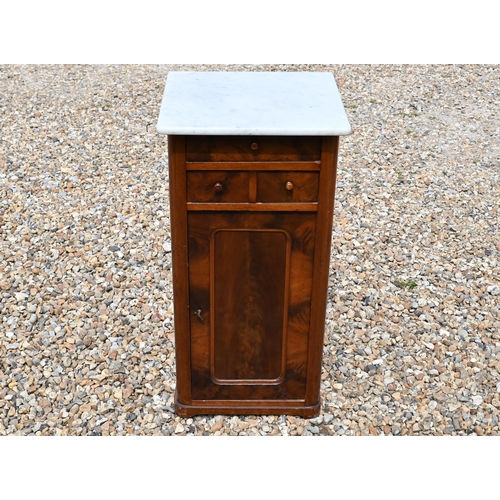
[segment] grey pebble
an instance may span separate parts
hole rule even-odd
[[[310,419],[309,420],[310,423],[314,425],[318,425],[322,423],[323,423],[323,416],[320,416]]]
[[[305,426],[305,430],[306,430],[313,434],[319,434],[320,432],[319,428],[316,426]]]

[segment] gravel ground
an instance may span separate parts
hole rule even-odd
[[[500,66],[64,66],[1,66],[0,71],[0,435],[455,435],[500,435],[500,249],[499,226],[500,174]],[[322,412],[318,418],[231,416],[180,418],[173,411],[175,364],[173,337],[171,263],[166,139],[155,130],[166,75],[169,70],[330,71],[335,74],[354,133],[341,139],[322,377]]]

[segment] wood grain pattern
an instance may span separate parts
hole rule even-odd
[[[288,290],[290,236],[283,231],[269,230],[222,230],[212,233],[211,248],[212,306],[211,351],[211,362],[212,379],[219,384],[251,384],[278,383],[284,376],[284,372],[288,294],[282,292]]]
[[[238,171],[242,170],[247,171],[277,171],[281,170],[304,171],[320,171],[321,161],[302,161],[229,161],[225,162],[221,161],[215,162],[186,162],[186,170],[190,171],[194,170],[198,171],[203,170],[220,170]]]
[[[213,161],[308,161],[321,160],[321,137],[268,136],[186,136],[186,161],[206,162]],[[252,143],[257,143],[259,147],[255,150],[250,147]]]
[[[216,210],[225,211],[264,211],[287,212],[315,212],[318,208],[318,203],[298,203],[300,202],[292,203],[233,203],[229,202],[221,203],[212,203],[188,202],[186,206],[188,211],[212,211]]]
[[[187,173],[187,200],[190,202],[211,202],[215,203],[232,202],[249,202],[249,176],[248,172],[211,171],[191,171]],[[216,183],[222,184],[222,190],[218,192],[213,189]]]
[[[257,172],[255,171],[250,171],[249,173],[248,171],[249,177],[249,202],[254,203],[257,201]]]
[[[312,280],[315,234],[315,214],[307,213],[234,213],[210,212],[208,220],[206,213],[189,212],[188,216],[189,238],[189,276],[191,309],[203,309],[204,321],[191,321],[191,355],[193,384],[193,400],[257,400],[287,398],[301,400],[305,398],[307,363],[306,358],[310,317],[310,298],[312,291]],[[263,230],[280,231],[290,236],[290,262],[285,280],[288,290],[281,290],[280,294],[287,303],[283,306],[288,308],[285,356],[285,373],[282,381],[273,385],[253,381],[237,385],[220,383],[215,383],[212,377],[211,358],[211,327],[215,316],[223,317],[227,315],[224,300],[220,311],[216,292],[211,292],[215,277],[210,277],[210,254],[219,250],[211,248],[212,232],[221,230],[249,232]],[[259,265],[255,262],[253,273],[258,282],[265,283],[270,264],[265,262]],[[235,314],[232,321],[242,328],[252,329],[252,317],[243,313],[239,319]],[[272,317],[267,306],[259,299],[253,306],[254,313],[264,317]],[[249,299],[250,295],[257,292],[255,286],[246,286],[241,293],[240,300]],[[274,329],[266,334],[280,338],[282,329],[274,317]],[[262,368],[268,376],[274,376],[276,368]],[[262,252],[256,251],[257,258],[268,259]],[[229,277],[230,291],[236,286],[233,279]],[[270,259],[273,266],[277,258],[276,252]],[[228,272],[234,265],[228,260]],[[261,360],[265,366],[267,362],[263,354]],[[244,257],[248,257],[249,248],[244,252]],[[225,333],[221,338],[229,337],[231,333]],[[271,345],[275,346],[279,343],[273,340]],[[233,356],[230,349],[226,356]],[[238,247],[229,252],[238,252]],[[254,361],[252,365],[257,366],[258,361]],[[263,296],[267,296],[267,292],[262,291]],[[221,332],[215,331],[215,337]]]
[[[320,411],[319,395],[338,144],[338,137],[313,138],[309,137],[189,137],[169,136],[169,157],[174,294],[174,313],[177,368],[176,411],[183,416],[201,414],[295,414],[310,418]],[[214,183],[222,181],[223,189],[217,194],[213,191]],[[286,182],[293,183],[293,189],[286,189]],[[257,150],[250,147],[252,142],[258,142]]]
[[[317,217],[317,225],[323,229],[316,236],[315,246],[313,282],[314,292],[311,307],[311,320],[309,340],[308,367],[306,399],[306,405],[313,405],[318,402],[320,387],[326,309],[333,219],[339,137],[324,137],[322,147],[322,163],[331,168],[321,170],[320,179],[319,206]]]
[[[169,181],[172,259],[172,270],[174,290],[173,296],[177,375],[176,390],[176,401],[187,405],[191,404],[191,345],[189,335],[190,324],[189,311],[189,290],[187,228],[186,197],[185,150],[184,136],[168,136],[169,165]]]
[[[305,406],[303,401],[283,400],[274,401],[268,400],[264,402],[246,401],[239,400],[231,401],[197,401],[191,405],[184,405],[176,402],[176,413],[183,417],[191,417],[198,414],[213,415],[218,415],[222,414],[229,415],[295,415],[307,418],[311,418],[319,415],[320,411],[320,401],[315,405],[309,406]]]
[[[304,202],[316,202],[318,198],[318,192],[319,174],[315,172],[293,172],[282,171],[278,172],[257,172],[257,201],[264,203],[279,203],[285,202],[289,203]],[[286,187],[287,182],[293,183],[293,189],[289,190]]]

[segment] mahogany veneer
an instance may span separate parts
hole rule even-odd
[[[176,410],[182,416],[201,414],[292,414],[308,417],[317,416],[320,410],[320,379],[328,279],[338,144],[338,136],[313,137],[199,136],[168,135],[177,383],[175,400]]]

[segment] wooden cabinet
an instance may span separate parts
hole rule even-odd
[[[217,138],[169,136],[169,156],[177,365],[176,409],[179,414],[218,413],[244,414],[285,413],[312,416],[319,412],[319,391],[333,207],[338,137],[313,138],[315,147],[309,147],[306,154],[301,154],[299,145],[311,142],[306,138],[295,138],[294,144],[282,137],[265,137],[263,155],[255,153],[261,146],[259,138],[247,139],[248,152],[242,145],[242,137],[233,145],[230,137]]]
[[[272,135],[233,135],[208,133],[205,128],[200,135],[179,133],[184,127],[158,125],[159,131],[168,135],[177,384],[175,402],[177,412],[184,416],[199,414],[292,414],[311,417],[320,412],[320,381],[339,135]]]

